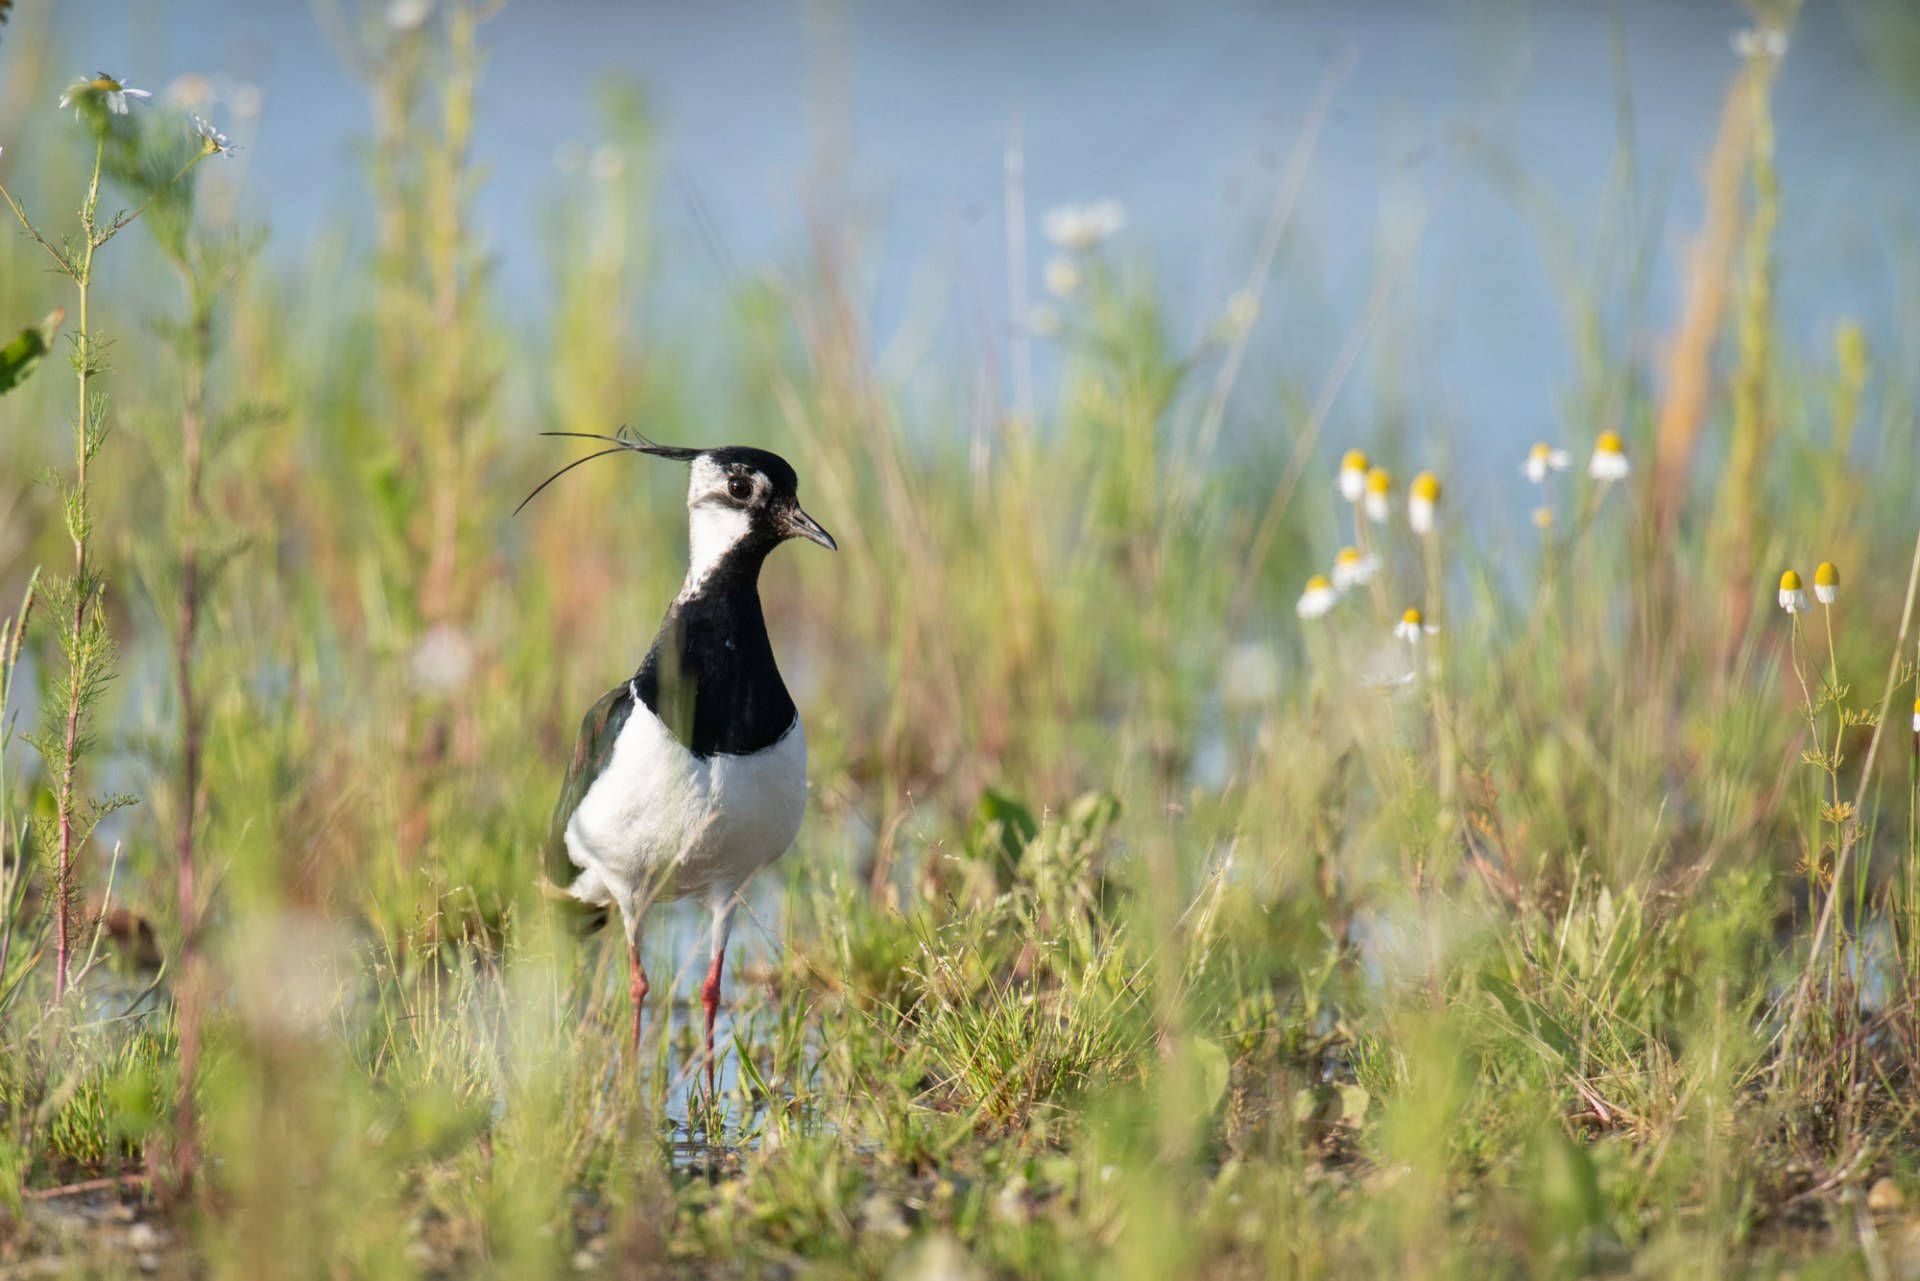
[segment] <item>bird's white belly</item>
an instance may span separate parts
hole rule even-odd
[[[658,900],[696,896],[717,902],[732,895],[756,872],[782,855],[798,833],[805,807],[806,738],[798,720],[776,744],[755,754],[696,758],[645,705],[637,705],[621,732],[607,766],[591,786],[569,822],[565,835],[570,858],[583,869],[572,892],[592,902],[615,898],[635,907]]]

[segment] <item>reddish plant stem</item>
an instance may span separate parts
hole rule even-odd
[[[177,901],[181,933],[178,980],[175,991],[180,1081],[168,1182],[178,1189],[190,1184],[198,1162],[197,1123],[194,1100],[200,1037],[200,975],[196,832],[202,761],[202,718],[194,678],[201,584],[198,545],[201,524],[205,378],[211,343],[211,316],[208,302],[194,289],[192,346],[187,364],[185,398],[181,421],[184,476],[181,548],[181,594],[176,642],[176,687],[181,710],[181,798],[176,840]]]

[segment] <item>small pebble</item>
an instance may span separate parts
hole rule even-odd
[[[995,1200],[994,1211],[997,1217],[1006,1222],[1016,1224],[1025,1223],[1032,1217],[1028,1197],[1028,1184],[1023,1176],[1014,1175],[1001,1189]]]
[[[129,1248],[141,1252],[148,1252],[158,1249],[163,1243],[163,1236],[150,1222],[136,1222],[128,1231],[126,1241]]]
[[[1898,1228],[1888,1235],[1888,1255],[1893,1275],[1905,1281],[1920,1281],[1920,1222],[1910,1222],[1903,1228]]]
[[[889,1196],[877,1192],[867,1197],[861,1204],[860,1215],[862,1226],[869,1232],[888,1237],[903,1238],[911,1234],[911,1230],[898,1204]]]
[[[952,1238],[942,1235],[928,1238],[919,1247],[897,1263],[891,1275],[902,1281],[976,1281],[984,1275],[961,1246]]]

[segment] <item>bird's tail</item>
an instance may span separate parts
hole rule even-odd
[[[559,916],[569,932],[578,937],[584,937],[598,932],[607,925],[610,913],[609,905],[585,902],[542,876],[537,883],[542,898]]]

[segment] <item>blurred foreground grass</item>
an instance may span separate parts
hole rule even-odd
[[[1603,241],[1568,285],[1582,359],[1541,481],[1336,409],[1345,368],[1303,382],[1244,363],[1248,330],[1285,297],[1265,254],[1196,350],[1177,347],[1146,270],[1102,244],[1104,212],[1082,210],[1045,277],[1058,296],[1011,340],[1058,344],[1059,395],[1029,415],[1023,361],[914,375],[982,389],[925,422],[872,360],[858,244],[825,208],[804,262],[737,282],[726,330],[691,334],[659,300],[648,116],[634,92],[608,91],[600,146],[554,179],[546,314],[521,315],[490,294],[468,149],[485,26],[457,3],[418,23],[343,29],[373,106],[366,247],[343,234],[299,261],[269,258],[231,211],[246,152],[169,177],[204,144],[174,105],[55,111],[58,83],[9,96],[0,179],[57,238],[101,148],[107,210],[143,210],[107,247],[89,321],[111,390],[84,530],[118,670],[77,757],[80,794],[136,798],[77,844],[75,990],[54,1001],[56,769],[15,735],[0,780],[9,922],[0,973],[0,1259],[52,1255],[76,1271],[278,1275],[669,1274],[1386,1275],[1920,1271],[1914,1063],[1920,1052],[1920,845],[1914,840],[1911,613],[1913,388],[1849,325],[1815,350],[1788,350],[1772,322],[1771,54],[1759,40],[1730,87],[1676,335],[1660,343],[1639,328],[1653,220],[1627,172],[1610,190]],[[679,976],[637,1064],[625,1056],[619,959],[554,935],[532,891],[535,851],[581,709],[635,665],[682,570],[680,474],[614,462],[581,470],[516,521],[505,514],[555,460],[533,430],[605,431],[626,421],[672,443],[764,443],[788,455],[841,557],[776,556],[762,590],[814,750],[808,825],[751,903],[761,954],[728,989],[733,1051],[721,1099],[692,1096],[686,961],[663,930],[652,967]],[[11,599],[75,555],[54,482],[72,486],[74,380],[58,349],[0,403],[0,581]],[[61,614],[31,615],[6,713],[22,728],[65,715]],[[0,326],[8,337],[75,298],[14,224],[0,238]],[[1779,573],[1841,566],[1838,600],[1789,617],[1775,603]],[[1352,447],[1374,452],[1385,520],[1339,495],[1335,460]],[[1590,476],[1589,453],[1611,431],[1633,468],[1623,480]],[[1351,543],[1329,611],[1301,587]],[[1408,478],[1438,473],[1433,525],[1407,506]]]

